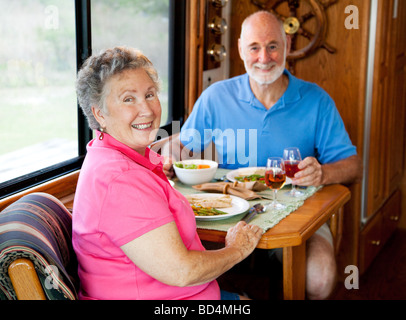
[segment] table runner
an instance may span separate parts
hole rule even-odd
[[[264,213],[258,215],[249,223],[257,225],[262,228],[265,232],[274,226],[291,213],[303,205],[304,201],[318,191],[322,187],[309,187],[300,190],[304,192],[304,196],[298,199],[290,197],[286,194],[291,190],[291,184],[285,186],[277,192],[277,200],[288,206],[283,210],[277,210],[270,208]],[[197,228],[224,231],[226,231],[243,218],[246,212],[233,216],[233,217],[221,220],[209,221],[197,221]],[[200,192],[194,189],[190,186],[182,183],[176,179],[175,182],[175,188],[183,194],[185,195],[197,193],[203,193],[205,192]],[[248,200],[250,207],[257,203],[268,204],[273,200],[261,199]],[[224,176],[230,170],[218,168],[214,179],[218,179]],[[272,189],[257,193],[271,199],[272,197]]]

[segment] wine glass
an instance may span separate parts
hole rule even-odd
[[[279,203],[276,199],[277,195],[277,191],[283,187],[285,183],[286,179],[285,168],[283,159],[279,157],[271,157],[267,159],[267,165],[265,175],[265,182],[268,187],[273,190],[273,200],[270,205],[271,208],[282,209],[286,207],[284,204]]]
[[[290,178],[294,178],[294,176],[299,170],[298,165],[302,159],[301,156],[299,149],[296,147],[290,147],[284,149],[283,156],[285,167],[286,172],[286,176]],[[296,188],[292,181],[292,189],[288,194],[289,196],[294,197],[301,197],[305,194],[304,193],[296,189]]]

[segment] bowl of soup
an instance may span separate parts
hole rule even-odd
[[[176,162],[173,165],[174,170],[176,175],[181,182],[188,185],[202,184],[203,183],[210,182],[214,177],[218,167],[218,163],[214,161],[201,159],[193,159],[189,160],[185,160]]]

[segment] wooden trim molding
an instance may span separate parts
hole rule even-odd
[[[186,76],[187,81],[186,88],[186,112],[185,116],[187,117],[191,112],[195,102],[202,92],[203,84],[203,76],[202,76],[204,60],[204,38],[205,22],[206,0],[187,1],[187,19],[186,42],[187,49]]]
[[[73,201],[75,192],[80,170],[78,170],[61,177],[45,183],[23,191],[6,198],[0,200],[0,212],[9,205],[22,197],[27,194],[35,192],[44,192],[52,195],[59,199],[68,209],[72,208]]]

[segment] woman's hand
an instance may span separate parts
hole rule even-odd
[[[251,225],[241,221],[229,229],[226,236],[225,243],[227,248],[233,247],[239,249],[242,255],[241,259],[245,259],[254,250],[262,236],[263,230],[259,227],[255,225]]]

